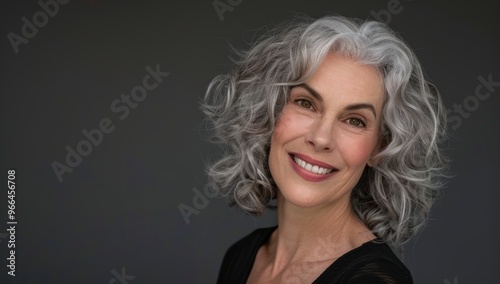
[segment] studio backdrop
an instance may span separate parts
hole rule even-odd
[[[276,225],[276,215],[271,210],[260,217],[247,216],[243,211],[229,208],[224,200],[214,195],[205,172],[205,164],[223,154],[223,150],[210,142],[210,131],[199,105],[209,83],[215,76],[230,71],[232,49],[244,50],[268,29],[297,15],[306,15],[316,18],[329,14],[382,21],[398,32],[416,53],[428,77],[441,93],[448,112],[450,138],[444,147],[451,161],[450,178],[433,208],[426,228],[404,247],[404,262],[412,272],[416,283],[499,283],[500,251],[498,223],[500,190],[497,179],[500,168],[499,131],[500,83],[498,5],[493,1],[425,1],[421,0],[333,1],[237,0],[181,1],[25,0],[4,2],[0,10],[1,32],[1,120],[0,261],[0,283],[215,283],[224,252],[234,242],[257,228]]]

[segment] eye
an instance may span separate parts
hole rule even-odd
[[[296,102],[295,103],[299,105],[301,107],[307,109],[313,109],[313,106],[311,102],[307,100],[303,99],[298,99],[294,101]]]
[[[364,128],[366,127],[366,123],[362,120],[359,118],[348,118],[346,121],[349,125],[360,128]]]

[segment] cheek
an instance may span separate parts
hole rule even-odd
[[[362,135],[358,136],[346,136],[339,145],[339,151],[341,152],[344,159],[347,164],[352,167],[359,167],[364,168],[371,156],[376,145],[376,138],[363,136]]]
[[[304,134],[305,124],[308,121],[303,118],[298,117],[290,107],[285,107],[282,112],[276,124],[271,140],[269,158],[269,164],[272,175],[276,174],[282,167],[277,166],[287,158],[286,154],[287,145],[291,142],[295,141]]]
[[[304,130],[307,129],[308,124],[310,124],[310,120],[303,116],[298,115],[290,106],[286,106],[283,110],[276,124],[274,132],[272,138],[272,143],[285,143],[303,134]]]

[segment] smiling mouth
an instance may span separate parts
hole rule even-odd
[[[321,167],[317,165],[310,164],[294,155],[291,155],[294,162],[302,168],[312,173],[316,174],[325,175],[331,173],[337,170],[333,168],[329,168]]]

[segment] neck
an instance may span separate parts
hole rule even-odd
[[[269,251],[274,257],[274,263],[273,267],[276,272],[294,262],[307,261],[323,261],[334,260],[349,251],[375,238],[368,228],[358,219],[352,209],[348,200],[319,208],[301,208],[289,203],[279,193],[278,198],[278,228],[273,234],[269,243]]]

